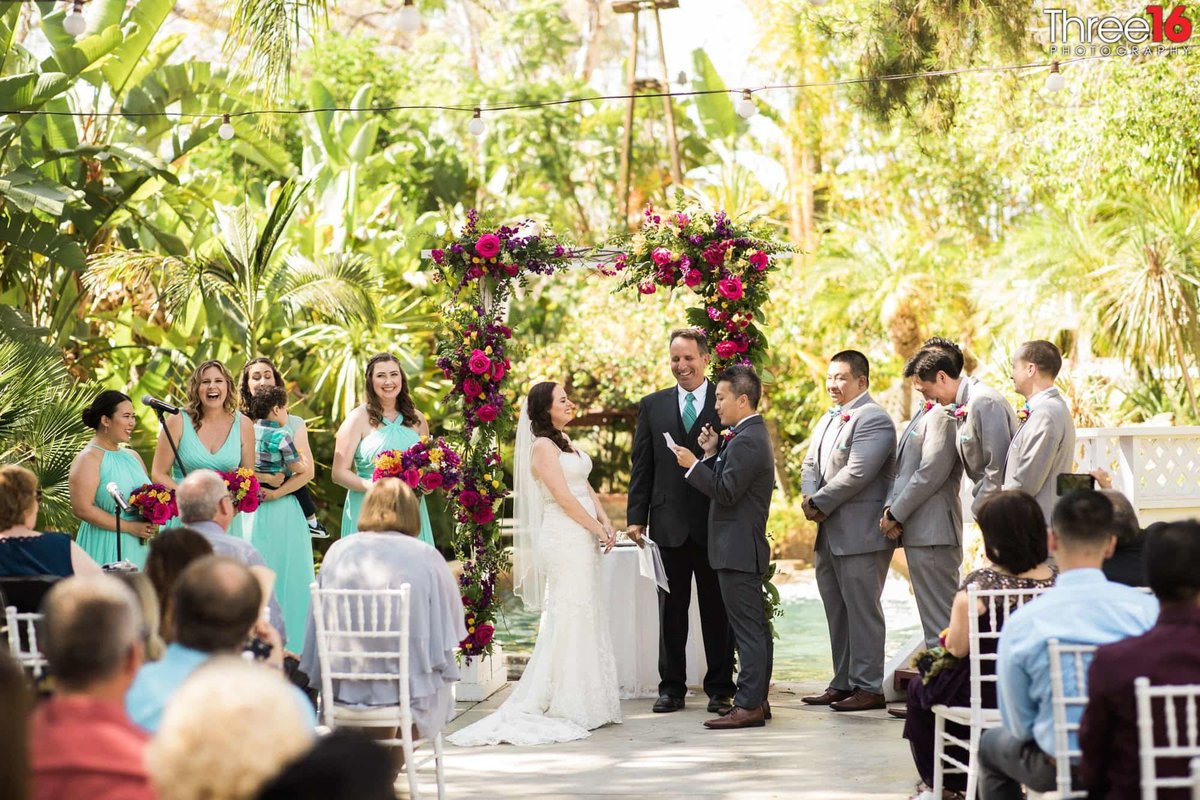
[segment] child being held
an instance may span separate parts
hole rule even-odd
[[[297,471],[294,467],[304,467],[304,461],[291,434],[284,427],[288,420],[288,400],[286,391],[283,387],[264,386],[258,390],[250,400],[249,409],[254,418],[255,440],[255,472],[270,475],[283,473],[289,476]]]

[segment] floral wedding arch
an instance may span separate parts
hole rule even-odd
[[[535,275],[549,275],[587,257],[602,274],[621,280],[617,288],[647,294],[678,289],[691,291],[700,302],[686,312],[690,324],[705,331],[714,353],[712,366],[715,373],[732,364],[761,365],[767,349],[762,308],[768,298],[768,275],[776,266],[770,255],[789,249],[762,228],[732,221],[724,211],[712,212],[693,206],[666,212],[647,207],[640,231],[604,250],[579,249],[527,221],[517,226],[487,226],[472,209],[460,233],[450,231],[431,255],[451,295],[442,308],[444,330],[437,349],[437,365],[452,385],[445,402],[460,411],[462,425],[450,437],[461,457],[461,480],[449,495],[456,522],[453,547],[463,566],[460,582],[468,635],[459,645],[463,658],[490,655],[497,611],[496,577],[510,565],[501,540],[500,506],[507,495],[499,444],[512,434],[520,408],[506,389],[514,333],[506,321],[506,301],[515,287]]]

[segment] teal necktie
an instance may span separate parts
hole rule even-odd
[[[690,392],[685,395],[685,402],[682,414],[682,419],[686,433],[689,433],[697,418],[697,413],[694,404],[695,396]]]

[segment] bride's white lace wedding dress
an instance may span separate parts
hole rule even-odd
[[[540,626],[533,653],[517,686],[496,712],[448,737],[448,741],[460,747],[505,743],[531,745],[570,741],[588,737],[591,729],[621,721],[618,681],[607,616],[600,592],[600,549],[596,536],[569,518],[540,481],[536,482],[544,502],[544,515],[538,537],[538,555],[547,580]],[[593,462],[578,447],[574,453],[559,453],[560,463],[572,495],[592,514],[596,512],[587,483]]]

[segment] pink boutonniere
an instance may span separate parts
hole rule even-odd
[[[936,404],[935,402],[926,400],[924,403],[922,409],[923,413],[928,413]]]
[[[723,441],[727,444],[738,434],[732,427],[728,429],[724,430],[721,434]]]
[[[843,410],[838,415],[840,422],[844,424],[850,420],[851,416],[850,412]]]
[[[1028,402],[1025,402],[1023,406],[1016,411],[1016,416],[1020,423],[1024,423],[1028,418],[1032,410]]]
[[[952,411],[953,417],[957,420],[961,421],[966,419],[968,412],[966,404],[961,406],[955,406]]]

